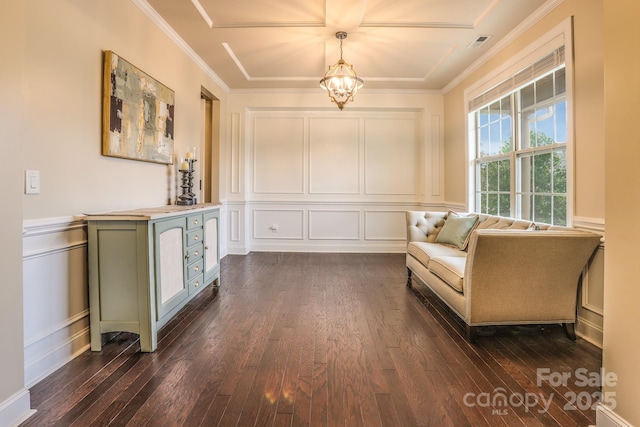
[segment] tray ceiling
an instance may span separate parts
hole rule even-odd
[[[327,67],[340,59],[339,42],[335,37],[336,31],[346,31],[349,35],[343,43],[343,56],[365,82],[365,88],[440,90],[477,60],[502,38],[550,0],[404,0],[392,2],[388,0],[236,0],[232,2],[217,0],[146,0],[149,4],[231,90],[255,88],[316,88]],[[480,36],[490,36],[487,42],[478,47],[470,47]]]

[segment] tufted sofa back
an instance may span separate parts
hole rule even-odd
[[[440,230],[444,224],[449,212],[421,211],[406,211],[407,229],[407,242],[415,241],[434,242]],[[527,230],[537,227],[541,230],[554,230],[567,229],[566,227],[554,226],[542,223],[535,223],[531,221],[499,216],[484,214],[478,214],[479,218],[477,229]],[[463,215],[470,213],[457,213]]]

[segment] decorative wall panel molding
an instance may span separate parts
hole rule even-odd
[[[75,357],[89,347],[89,325],[87,267],[86,263],[87,255],[86,224],[81,219],[68,217],[25,221],[23,225],[24,230],[23,243],[24,333],[25,351],[25,384],[31,386]]]
[[[309,220],[309,240],[360,240],[360,210],[330,210],[324,209],[322,210],[308,210]]]
[[[360,190],[360,120],[356,118],[319,118],[310,117],[309,125],[309,194],[358,194]]]
[[[240,193],[240,186],[242,170],[242,166],[243,152],[241,142],[241,118],[239,113],[232,113],[230,116],[231,120],[230,127],[230,140],[231,144],[230,157],[230,173],[231,177],[230,182],[230,191],[232,194],[236,194]]]
[[[381,211],[367,210],[365,213],[365,240],[399,241],[406,242],[406,216],[405,211]]]
[[[253,209],[253,239],[304,239],[304,210],[300,209]]]
[[[253,193],[283,194],[304,194],[304,170],[305,156],[304,119],[297,117],[256,117],[254,121],[253,156]]]
[[[442,145],[440,125],[440,115],[432,114],[431,117],[431,126],[430,128],[431,132],[430,136],[431,152],[429,156],[431,171],[431,196],[440,196],[441,188],[441,169],[442,153],[443,149]]]
[[[417,166],[419,155],[418,137],[416,131],[417,126],[415,118],[374,118],[366,117],[365,122],[365,153],[364,157],[365,179],[365,195],[416,195],[418,171]]]

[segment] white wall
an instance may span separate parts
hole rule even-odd
[[[23,368],[23,329],[22,325],[23,309],[21,255],[22,241],[22,188],[23,128],[26,124],[23,113],[23,70],[24,44],[19,35],[25,32],[25,16],[22,2],[11,2],[2,7],[0,15],[0,26],[3,35],[0,39],[0,51],[3,55],[0,78],[0,145],[2,152],[0,156],[0,193],[2,197],[3,211],[0,223],[0,233],[2,240],[0,247],[0,270],[2,277],[0,284],[0,340],[2,347],[0,354],[0,425],[5,426],[29,416],[30,410],[30,402],[29,391],[25,389],[22,372]],[[8,37],[15,34],[19,37]]]
[[[175,91],[175,153],[180,157],[188,147],[200,144],[201,122],[200,92],[202,85],[221,101],[223,110],[227,94],[202,70],[130,0],[96,1],[49,1],[27,0],[25,5],[30,24],[25,34],[25,76],[24,99],[29,125],[24,130],[24,155],[21,161],[23,168],[41,171],[42,194],[24,198],[24,218],[28,220],[69,216],[90,212],[162,205],[175,200],[176,185],[175,166],[108,157],[101,155],[102,93],[103,50],[111,50]]]
[[[604,63],[606,167],[606,198],[607,248],[605,259],[605,282],[604,305],[605,311],[603,365],[605,371],[617,375],[617,383],[609,382],[603,385],[603,394],[610,396],[599,409],[597,426],[640,425],[640,364],[637,359],[640,352],[640,321],[637,305],[640,298],[638,248],[631,231],[636,223],[636,212],[640,211],[640,194],[636,188],[640,178],[640,170],[637,164],[640,154],[636,125],[640,111],[640,57],[636,45],[640,35],[640,4],[635,0],[623,0],[615,2],[604,1],[604,29],[605,57]]]
[[[0,14],[3,29],[2,50],[12,61],[3,61],[2,72],[2,164],[3,226],[2,258],[3,284],[0,288],[0,331],[4,348],[0,355],[0,425],[9,425],[1,416],[4,410],[13,421],[17,418],[10,409],[30,404],[27,388],[89,347],[86,225],[80,219],[82,213],[164,205],[175,200],[177,186],[175,166],[106,157],[101,155],[102,97],[102,58],[104,50],[112,50],[175,91],[175,153],[179,156],[189,147],[201,144],[201,86],[220,99],[220,112],[224,115],[227,95],[210,70],[203,70],[182,50],[131,0],[89,1],[59,0],[54,2],[28,0],[20,2],[4,2]],[[41,174],[41,195],[22,195],[24,169],[38,170]],[[226,123],[223,119],[220,132],[226,135]]]
[[[403,252],[406,245],[405,210],[428,206],[443,208],[442,185],[442,96],[422,92],[370,92],[358,94],[355,101],[340,111],[322,91],[298,92],[276,91],[232,92],[229,96],[230,137],[227,148],[227,183],[228,249],[230,253],[246,253],[252,250],[281,251],[356,251]]]

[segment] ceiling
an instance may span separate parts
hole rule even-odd
[[[336,31],[346,31],[349,35],[343,42],[343,59],[352,65],[365,84],[364,88],[441,90],[485,54],[511,31],[550,1],[545,0],[237,0],[145,0],[157,13],[219,77],[230,90],[258,88],[317,88],[327,68],[340,59],[340,42],[335,36]],[[490,36],[483,45],[472,47],[480,36]]]

